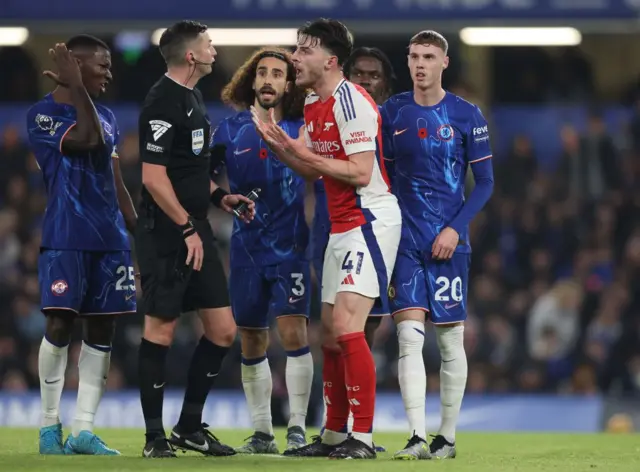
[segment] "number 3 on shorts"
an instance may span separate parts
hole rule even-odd
[[[121,265],[116,270],[116,274],[121,277],[117,281],[115,287],[116,291],[135,291],[135,281],[134,266],[128,266]],[[126,285],[125,282],[130,282],[130,284]]]
[[[293,295],[297,297],[301,297],[305,295],[304,275],[301,273],[291,273],[292,283],[291,291]]]

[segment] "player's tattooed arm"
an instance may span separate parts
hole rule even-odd
[[[328,159],[314,153],[308,149],[304,152],[300,153],[298,157],[322,175],[331,177],[346,183],[355,187],[364,187],[368,185],[371,179],[376,154],[372,151],[365,151],[349,155],[347,161],[334,159]]]
[[[115,180],[117,196],[119,207],[123,215],[127,229],[132,234],[134,233],[137,222],[137,214],[130,195],[124,183],[120,167],[118,158],[114,158],[113,161],[114,176]]]
[[[68,89],[72,103],[76,111],[76,123],[65,135],[62,142],[62,151],[68,154],[83,153],[103,147],[105,143],[103,131],[96,109],[83,83],[78,59],[69,51],[64,43],[58,43],[49,53],[57,67],[58,72],[44,71],[44,75],[54,81],[57,85]]]
[[[278,158],[295,172],[306,180],[312,182],[318,179],[322,174],[305,162],[299,159],[293,154],[282,149],[276,148],[272,148],[272,149]],[[301,135],[298,139],[300,145],[304,146],[306,149],[306,144],[304,143],[304,139]]]

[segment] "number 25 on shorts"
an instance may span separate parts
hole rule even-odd
[[[351,257],[352,251],[348,251],[342,263],[342,270],[348,273],[352,273],[354,266],[353,260]],[[356,254],[356,258],[357,260],[355,270],[355,274],[359,275],[361,271],[364,256],[363,252],[358,251]]]
[[[115,287],[116,291],[136,291],[135,280],[134,266],[126,266],[122,265],[116,269],[116,273],[119,277],[116,283]],[[129,281],[129,284],[125,283]]]

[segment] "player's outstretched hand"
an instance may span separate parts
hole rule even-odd
[[[275,117],[275,112],[272,107],[269,111],[269,118],[266,122],[261,119],[256,108],[252,106],[251,108],[252,118],[258,132],[262,138],[274,152],[287,152],[297,157],[300,157],[301,152],[307,149],[304,143],[292,138],[277,124]]]
[[[197,271],[201,269],[203,261],[203,246],[202,241],[198,234],[199,233],[195,233],[185,238],[185,242],[188,250],[187,257],[185,263],[187,265],[193,264],[193,269]]]
[[[243,203],[247,204],[246,209],[237,217],[246,223],[250,222],[254,219],[255,215],[255,202],[243,195],[234,194],[231,194],[224,196],[221,202],[221,208],[225,211],[233,214],[233,210],[238,204]]]
[[[432,248],[432,258],[439,260],[447,260],[451,258],[459,242],[459,235],[452,227],[446,227],[439,233],[434,242]]]
[[[57,43],[54,48],[49,50],[49,53],[57,68],[58,72],[56,73],[46,69],[42,74],[53,80],[57,85],[64,86],[75,86],[82,85],[82,78],[78,59],[72,55],[71,51],[69,51],[64,43]]]

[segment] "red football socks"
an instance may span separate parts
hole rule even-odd
[[[356,433],[372,433],[375,404],[376,376],[375,363],[371,352],[366,342],[364,332],[359,332],[340,336],[337,340],[341,347],[346,377],[347,392],[350,409],[354,419],[352,431]]]
[[[345,366],[341,352],[339,350],[330,348],[323,346],[324,361],[322,374],[323,378],[323,388],[327,411],[327,415],[325,429],[335,432],[341,432],[346,430],[350,408],[345,381]]]

